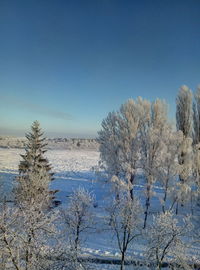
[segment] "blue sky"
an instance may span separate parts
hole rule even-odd
[[[27,131],[34,120],[39,120],[43,128],[48,136],[84,136],[95,137],[103,119],[109,111],[115,110],[129,98],[135,98],[139,96],[152,100],[158,97],[166,100],[170,107],[170,117],[173,118],[175,113],[175,100],[179,87],[184,84],[195,90],[200,81],[200,0],[136,0],[83,0],[0,0],[0,134],[13,135],[22,135]]]

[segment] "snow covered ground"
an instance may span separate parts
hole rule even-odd
[[[46,154],[47,157],[52,166],[52,170],[55,174],[55,179],[51,184],[51,189],[58,189],[59,191],[56,195],[58,199],[62,201],[62,207],[65,207],[69,196],[73,190],[79,187],[84,187],[94,194],[97,207],[95,209],[97,229],[96,231],[92,232],[88,235],[84,245],[84,253],[93,257],[115,258],[119,258],[119,251],[116,243],[112,237],[110,231],[104,226],[104,218],[105,214],[104,207],[109,198],[110,194],[108,188],[101,179],[98,179],[95,173],[95,168],[98,164],[99,158],[99,152],[95,151],[79,150],[49,150]],[[18,165],[21,159],[20,154],[24,154],[24,150],[20,149],[6,149],[0,148],[0,183],[4,185],[7,192],[11,190],[14,177],[18,174]],[[140,240],[136,243],[134,243],[132,248],[130,249],[129,254],[133,258],[141,259],[144,251],[144,246]],[[157,212],[159,205],[159,197],[163,197],[163,191],[161,187],[155,185],[154,190],[156,196],[152,198],[152,212]],[[143,186],[142,184],[135,186],[135,193],[142,194]],[[119,269],[115,266],[104,266],[100,267],[99,265],[96,269]],[[143,196],[139,195],[140,199],[143,200]],[[194,253],[198,252],[197,247],[194,252]],[[131,266],[127,269],[133,269]]]
[[[83,150],[79,151],[75,150],[49,150],[46,154],[47,157],[52,166],[52,170],[55,174],[55,179],[51,184],[51,189],[58,189],[59,191],[56,195],[58,199],[62,201],[62,207],[64,207],[68,197],[72,191],[79,187],[84,187],[93,193],[96,202],[98,206],[95,210],[97,216],[98,232],[92,232],[87,238],[85,245],[85,253],[96,257],[101,256],[112,258],[120,256],[116,243],[110,236],[110,232],[104,229],[104,205],[109,197],[109,193],[103,182],[98,179],[95,173],[95,168],[98,164],[99,158],[99,152],[95,151],[89,151]],[[24,150],[20,149],[6,149],[0,148],[0,172],[1,182],[3,182],[6,190],[11,190],[12,182],[18,171],[18,165],[21,159],[20,154],[24,154]],[[139,255],[141,251],[134,251],[135,255]],[[137,243],[137,250],[141,246]]]

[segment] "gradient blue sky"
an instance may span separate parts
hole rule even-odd
[[[29,128],[32,122],[36,119],[40,121],[48,136],[96,136],[96,131],[100,129],[101,122],[108,112],[116,109],[129,98],[135,98],[139,96],[152,100],[158,97],[166,100],[170,105],[170,117],[173,118],[175,111],[175,97],[180,86],[184,84],[195,90],[200,81],[200,0],[136,0],[87,0],[0,0],[0,134],[13,135],[23,135]]]

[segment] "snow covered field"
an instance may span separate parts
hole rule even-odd
[[[82,172],[91,171],[92,167],[97,165],[99,158],[99,152],[95,151],[77,150],[48,150],[46,155],[52,165],[52,170],[56,173],[63,173],[69,171],[78,172]],[[0,172],[4,172],[17,173],[19,161],[21,160],[20,154],[24,153],[24,149],[11,149],[13,148],[8,149],[0,148]]]
[[[95,173],[95,168],[98,164],[99,158],[99,152],[95,151],[89,151],[83,150],[79,151],[73,150],[49,150],[46,154],[52,166],[52,170],[55,174],[55,179],[51,185],[51,189],[58,189],[57,198],[62,201],[62,207],[65,207],[65,204],[69,195],[74,190],[79,187],[83,187],[89,190],[94,196],[98,207],[95,208],[97,219],[98,232],[93,232],[89,234],[85,243],[85,253],[96,257],[102,256],[107,257],[112,259],[119,256],[119,252],[116,244],[110,236],[110,233],[104,227],[104,205],[110,194],[105,186],[97,177]],[[20,149],[6,149],[0,148],[0,172],[1,182],[4,183],[7,190],[11,189],[14,176],[18,174],[18,165],[21,159],[20,154],[23,154],[24,150]],[[139,256],[139,251],[134,251],[135,255]],[[140,245],[137,245],[137,250],[140,249]]]
[[[57,196],[61,197],[64,202],[68,193],[79,186],[83,186],[91,191],[93,188],[93,183],[96,178],[95,173],[93,168],[98,165],[99,156],[99,152],[95,151],[91,151],[81,150],[82,151],[74,150],[49,150],[46,155],[52,167],[52,171],[55,173],[54,178],[56,179],[52,182],[51,189],[59,189],[60,191]],[[20,154],[24,154],[24,150],[20,149],[8,149],[0,148],[0,174],[1,178],[6,177],[6,185],[9,185],[13,178],[18,172],[18,166],[21,159]]]
[[[99,158],[99,152],[95,151],[77,150],[49,150],[46,154],[47,157],[52,166],[52,170],[55,174],[55,179],[51,185],[51,189],[58,189],[57,198],[62,201],[62,207],[65,207],[68,198],[72,191],[79,187],[84,187],[93,193],[97,207],[95,208],[96,222],[96,230],[87,235],[84,245],[84,253],[93,257],[99,258],[100,257],[113,259],[114,258],[119,258],[119,251],[115,242],[110,233],[104,224],[104,220],[105,214],[104,207],[110,196],[109,190],[102,180],[101,182],[95,173],[95,168],[98,164]],[[19,154],[23,154],[24,150],[20,149],[6,149],[0,148],[0,179],[8,192],[12,187],[12,182],[15,176],[18,172],[18,165],[21,158]],[[129,251],[130,258],[135,258],[139,259],[143,257],[144,247],[141,240],[133,244],[133,247]],[[163,197],[163,192],[161,187],[155,185],[154,189],[156,196],[152,198],[152,211],[156,213],[159,203],[159,196]],[[102,265],[101,267],[97,265],[96,269],[118,269],[117,266],[109,266]],[[142,194],[143,185],[135,185],[135,193]],[[198,248],[195,248],[194,253],[198,252]],[[127,269],[133,269],[130,265]],[[141,195],[141,200],[143,200]]]

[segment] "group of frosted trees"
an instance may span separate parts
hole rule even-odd
[[[145,258],[155,264],[157,269],[161,269],[164,263],[171,257],[176,262],[173,269],[191,269],[191,260],[188,265],[184,238],[192,233],[193,226],[191,220],[185,213],[194,215],[197,210],[200,196],[200,183],[199,179],[200,163],[200,90],[199,88],[193,98],[191,90],[185,86],[180,89],[176,101],[177,105],[176,116],[177,130],[168,120],[166,103],[158,99],[152,102],[139,98],[135,100],[131,99],[122,105],[118,111],[109,113],[102,123],[102,128],[98,135],[100,155],[100,169],[107,175],[108,185],[112,187],[112,194],[106,203],[104,225],[112,232],[121,256],[121,264],[120,269],[124,270],[127,253],[130,247],[134,247],[135,240],[143,242],[146,247]],[[94,199],[92,195],[84,189],[80,188],[71,194],[67,205],[60,208],[53,208],[56,192],[49,190],[49,185],[53,178],[50,165],[45,157],[45,141],[38,122],[36,120],[31,127],[31,132],[27,134],[27,141],[25,152],[19,165],[19,174],[16,179],[16,185],[14,189],[15,203],[6,203],[6,197],[0,205],[0,269],[32,270],[37,269],[66,269],[70,270],[87,269],[84,263],[80,261],[81,245],[87,232],[96,228],[95,218]],[[155,216],[151,216],[152,206],[152,197],[155,197],[155,185],[162,189],[160,200],[160,211]],[[180,210],[183,215],[177,215]],[[194,240],[199,242],[199,236]]]
[[[109,113],[102,123],[102,128],[99,133],[100,153],[100,162],[101,168],[106,174],[115,196],[113,212],[111,216],[111,221],[115,217],[111,224],[119,246],[123,259],[130,241],[123,237],[125,235],[130,237],[131,241],[139,235],[137,231],[138,223],[142,224],[139,219],[143,218],[143,236],[145,228],[148,232],[149,246],[148,256],[155,261],[158,269],[161,269],[163,261],[169,256],[176,257],[176,261],[183,262],[183,256],[186,246],[182,241],[184,235],[188,234],[192,227],[186,216],[187,214],[194,215],[195,210],[198,211],[198,207],[200,195],[200,183],[199,178],[200,164],[200,89],[198,89],[193,98],[192,91],[186,86],[182,86],[179,92],[176,101],[176,129],[169,121],[167,117],[167,106],[165,102],[159,99],[152,102],[139,98],[136,100],[131,99],[121,106],[118,111]],[[140,215],[137,215],[137,223],[134,215],[134,225],[131,225],[131,230],[135,230],[133,235],[128,230],[130,222],[124,218],[124,214],[115,214],[116,209],[124,208],[124,195],[127,203],[125,208],[128,212],[130,201],[132,201],[132,209],[134,209],[134,204],[138,205],[138,199],[140,199]],[[151,203],[152,197],[157,195],[154,191],[155,184],[163,189],[162,197],[159,196],[160,206],[160,212],[157,203],[156,210],[152,208]],[[180,226],[180,217],[175,217],[180,210],[182,214],[182,226]],[[153,217],[153,224],[150,211],[158,211],[157,215]],[[143,189],[138,189],[138,185],[143,186]],[[133,213],[128,213],[130,220]],[[151,219],[148,225],[148,218]],[[185,269],[190,269],[188,265]]]
[[[101,161],[102,168],[106,171],[115,191],[117,198],[123,188],[129,189],[131,200],[134,196],[134,190],[135,180],[139,170],[144,174],[145,190],[144,194],[145,198],[144,210],[145,214],[144,221],[144,228],[146,227],[149,210],[153,193],[152,187],[157,181],[163,188],[164,192],[162,200],[162,211],[170,210],[176,207],[177,212],[179,204],[184,205],[185,201],[190,201],[191,205],[191,210],[193,213],[194,200],[198,200],[200,160],[199,158],[200,150],[199,140],[200,128],[200,89],[198,89],[193,102],[192,93],[188,87],[184,86],[179,91],[176,102],[177,106],[176,116],[177,130],[170,123],[167,117],[167,106],[165,102],[158,99],[153,102],[139,98],[136,101],[131,99],[121,106],[119,111],[109,113],[102,123],[102,129],[99,133],[99,137]],[[171,201],[171,205],[166,206],[167,197],[170,196]],[[179,175],[179,181],[176,179]]]

